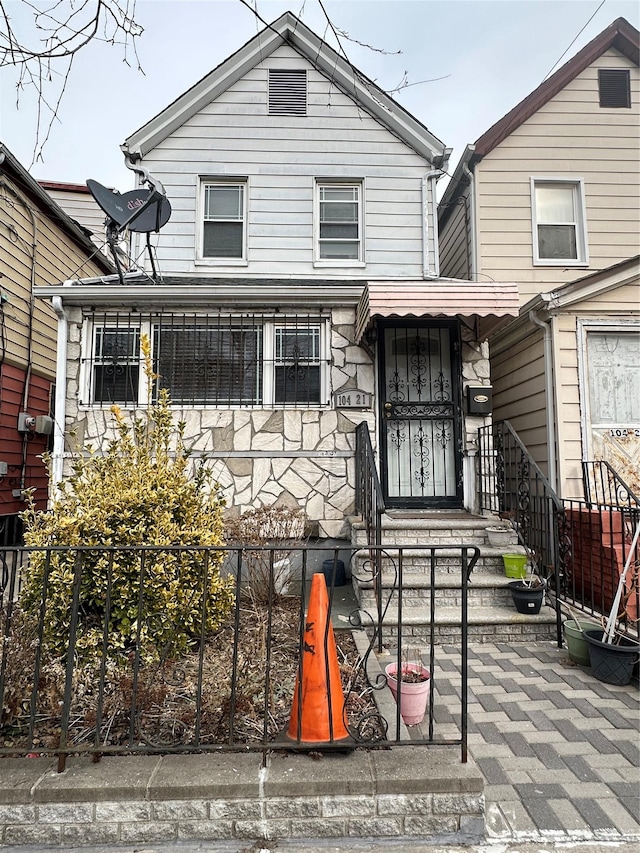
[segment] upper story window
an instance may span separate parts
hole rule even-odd
[[[583,185],[581,180],[558,178],[532,178],[533,242],[533,263],[544,265],[569,265],[584,264],[588,263]]]
[[[243,260],[246,256],[246,226],[245,201],[246,181],[214,181],[204,180],[201,185],[203,217],[202,234],[202,258],[232,259]]]
[[[316,258],[320,261],[332,262],[333,266],[346,263],[361,262],[363,258],[362,243],[362,185],[358,183],[331,183],[317,182],[317,241]]]
[[[305,69],[270,69],[268,79],[268,115],[280,115],[307,116],[307,73]]]
[[[629,69],[599,69],[598,74],[599,96],[599,106],[605,108],[631,108],[630,80],[630,73]]]
[[[151,340],[153,369],[158,376],[155,389],[167,388],[174,406],[263,406],[312,407],[328,405],[328,369],[326,320],[319,317],[300,316],[282,317],[168,314],[143,317],[132,314],[94,316],[86,342],[86,353],[83,359],[83,403],[90,405],[110,405],[114,403],[134,407],[147,403],[147,382],[142,368],[141,335],[145,334]]]

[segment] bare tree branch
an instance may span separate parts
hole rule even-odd
[[[56,120],[75,57],[92,42],[100,42],[121,48],[124,62],[129,64],[129,54],[133,51],[138,69],[141,71],[135,40],[143,34],[143,27],[136,22],[136,0],[12,0],[0,0],[0,68],[11,66],[17,70],[16,102],[19,107],[21,96],[31,89],[37,97],[36,130],[32,162],[42,158],[42,152]]]

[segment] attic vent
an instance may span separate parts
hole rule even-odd
[[[628,69],[599,69],[599,98],[600,107],[617,108],[630,108],[631,104],[630,99],[630,73]]]
[[[269,101],[268,110],[270,115],[294,115],[305,116],[307,112],[307,70],[291,70],[269,69]]]

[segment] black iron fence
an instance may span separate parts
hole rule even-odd
[[[459,745],[466,761],[466,595],[468,578],[479,553],[475,547],[458,547],[461,618],[459,681],[454,690],[439,691],[438,654],[434,634],[438,603],[432,596],[430,606],[431,630],[422,638],[404,636],[402,622],[406,549],[395,544],[393,554],[381,548],[321,550],[312,546],[283,548],[279,547],[191,548],[1,548],[3,575],[0,621],[0,755],[57,755],[61,771],[69,754],[204,752],[222,750],[342,750],[408,745]],[[383,628],[375,607],[371,613],[357,606],[350,582],[380,586],[380,566],[384,567],[386,600],[381,619],[396,611],[398,619],[388,658],[401,670],[408,660],[409,646],[430,671],[429,701],[424,724],[409,737],[401,724],[401,707],[393,704],[382,665],[374,651]],[[435,711],[442,700],[448,702],[447,720],[457,721],[456,734],[438,728]],[[422,549],[433,577],[438,548]]]
[[[563,585],[565,555],[557,534],[559,517],[563,510],[562,503],[508,421],[500,421],[479,430],[480,509],[498,513],[511,521],[520,541],[540,570],[557,590]]]
[[[640,549],[630,554],[634,532],[640,520],[640,507],[594,504],[590,502],[564,499],[558,533],[566,558],[566,574],[560,601],[575,610],[596,617],[607,617],[611,611],[623,571],[628,561],[629,567],[616,616],[621,633],[637,636],[640,599],[639,584]]]
[[[596,506],[604,506],[634,509],[640,509],[640,498],[632,490],[613,467],[606,460],[597,460],[593,461],[582,461],[585,500],[588,504]]]
[[[561,499],[553,490],[507,420],[479,429],[479,465],[481,509],[498,513],[511,520],[521,543],[549,581],[558,621],[558,644],[562,644],[561,619],[572,611],[600,618],[609,615],[627,559],[634,532],[640,518],[640,502],[615,470],[605,461],[583,463],[585,500]],[[633,553],[630,560],[630,566],[617,616],[620,632],[634,636],[638,635],[639,591],[638,571],[640,553]]]

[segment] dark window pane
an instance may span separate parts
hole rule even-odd
[[[203,253],[204,257],[214,257],[243,258],[243,227],[242,222],[204,222],[204,238]]]
[[[279,404],[320,404],[320,367],[316,365],[305,365],[300,364],[287,366],[275,366],[275,402]]]
[[[112,363],[112,364],[95,365],[93,372],[93,401],[99,403],[136,404],[138,399],[138,391],[139,369],[137,365],[132,365]]]
[[[577,259],[577,250],[575,226],[571,225],[538,225],[539,257],[542,259],[573,260]]]
[[[342,239],[344,240],[349,239],[357,240],[358,236],[358,226],[349,224],[332,224],[322,223],[320,226],[320,239]]]
[[[358,242],[340,243],[336,241],[325,243],[320,243],[320,259],[349,259],[358,260],[359,256],[359,246]]]

